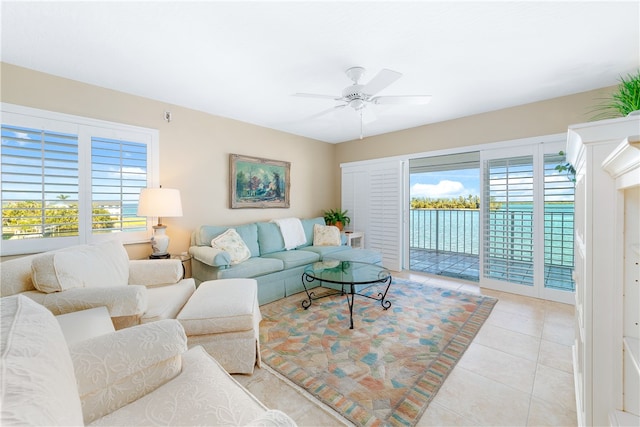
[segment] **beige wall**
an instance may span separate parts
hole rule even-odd
[[[569,125],[588,121],[593,107],[616,88],[611,87],[524,105],[335,145],[296,136],[156,101],[57,77],[2,63],[0,101],[42,109],[158,129],[160,134],[160,181],[163,186],[178,188],[182,194],[184,217],[162,220],[169,226],[168,232],[172,238],[170,252],[181,252],[187,250],[190,232],[201,224],[238,224],[287,216],[310,217],[320,215],[324,209],[340,206],[340,163],[439,150],[565,132]],[[291,161],[291,209],[228,209],[228,157],[231,153]],[[148,245],[127,248],[132,257],[144,257],[149,250]],[[169,124],[162,119],[164,110],[172,111],[173,119]]]
[[[0,101],[9,103],[58,112],[158,129],[160,142],[160,183],[165,187],[181,190],[184,217],[163,219],[171,238],[170,251],[176,253],[188,250],[190,232],[202,224],[228,225],[293,216],[305,218],[321,215],[323,210],[339,206],[339,194],[325,189],[334,189],[339,176],[335,172],[335,145],[272,130],[249,124],[90,85],[2,63]],[[291,209],[228,209],[229,153],[268,158],[291,162]],[[142,258],[151,251],[148,244],[127,247],[131,258]],[[164,110],[172,111],[172,120],[169,124],[163,120]]]
[[[593,107],[613,91],[615,87],[605,88],[490,112],[414,128],[383,135],[369,137],[337,145],[337,158],[340,163],[427,152],[431,151],[532,137],[566,132],[568,125],[589,121]]]

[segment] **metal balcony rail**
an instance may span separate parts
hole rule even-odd
[[[410,248],[469,255],[479,255],[480,225],[480,212],[476,209],[410,209]],[[502,258],[511,260],[532,261],[532,250],[533,212],[526,211],[493,211],[488,219],[491,239],[490,258]],[[547,210],[544,215],[544,253],[545,265],[573,268],[573,230],[574,216],[573,212]]]

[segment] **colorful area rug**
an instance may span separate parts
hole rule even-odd
[[[383,310],[379,302],[356,296],[353,316],[355,329],[349,330],[349,312],[345,297],[337,295],[314,301],[308,311],[301,308],[301,301],[307,296],[303,293],[262,306],[263,321],[260,326],[260,334],[263,362],[328,405],[350,421],[360,426],[403,425],[410,426],[415,425],[494,307],[496,299],[431,287],[424,284],[394,279],[387,297],[393,305],[387,310]]]

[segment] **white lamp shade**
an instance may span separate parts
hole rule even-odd
[[[141,190],[137,213],[140,216],[155,217],[178,217],[182,216],[182,209],[180,193],[178,189],[160,188],[147,188]]]

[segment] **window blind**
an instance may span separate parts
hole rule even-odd
[[[487,160],[485,164],[484,191],[485,208],[484,247],[484,277],[497,280],[526,285],[533,286],[534,272],[533,234],[534,230],[533,193],[533,156],[523,156],[510,158]]]
[[[1,193],[2,197],[2,222],[3,240],[7,240],[77,236],[79,231],[78,191],[79,193],[78,139],[76,135],[16,126],[2,125],[2,153],[1,157],[2,171]]]

